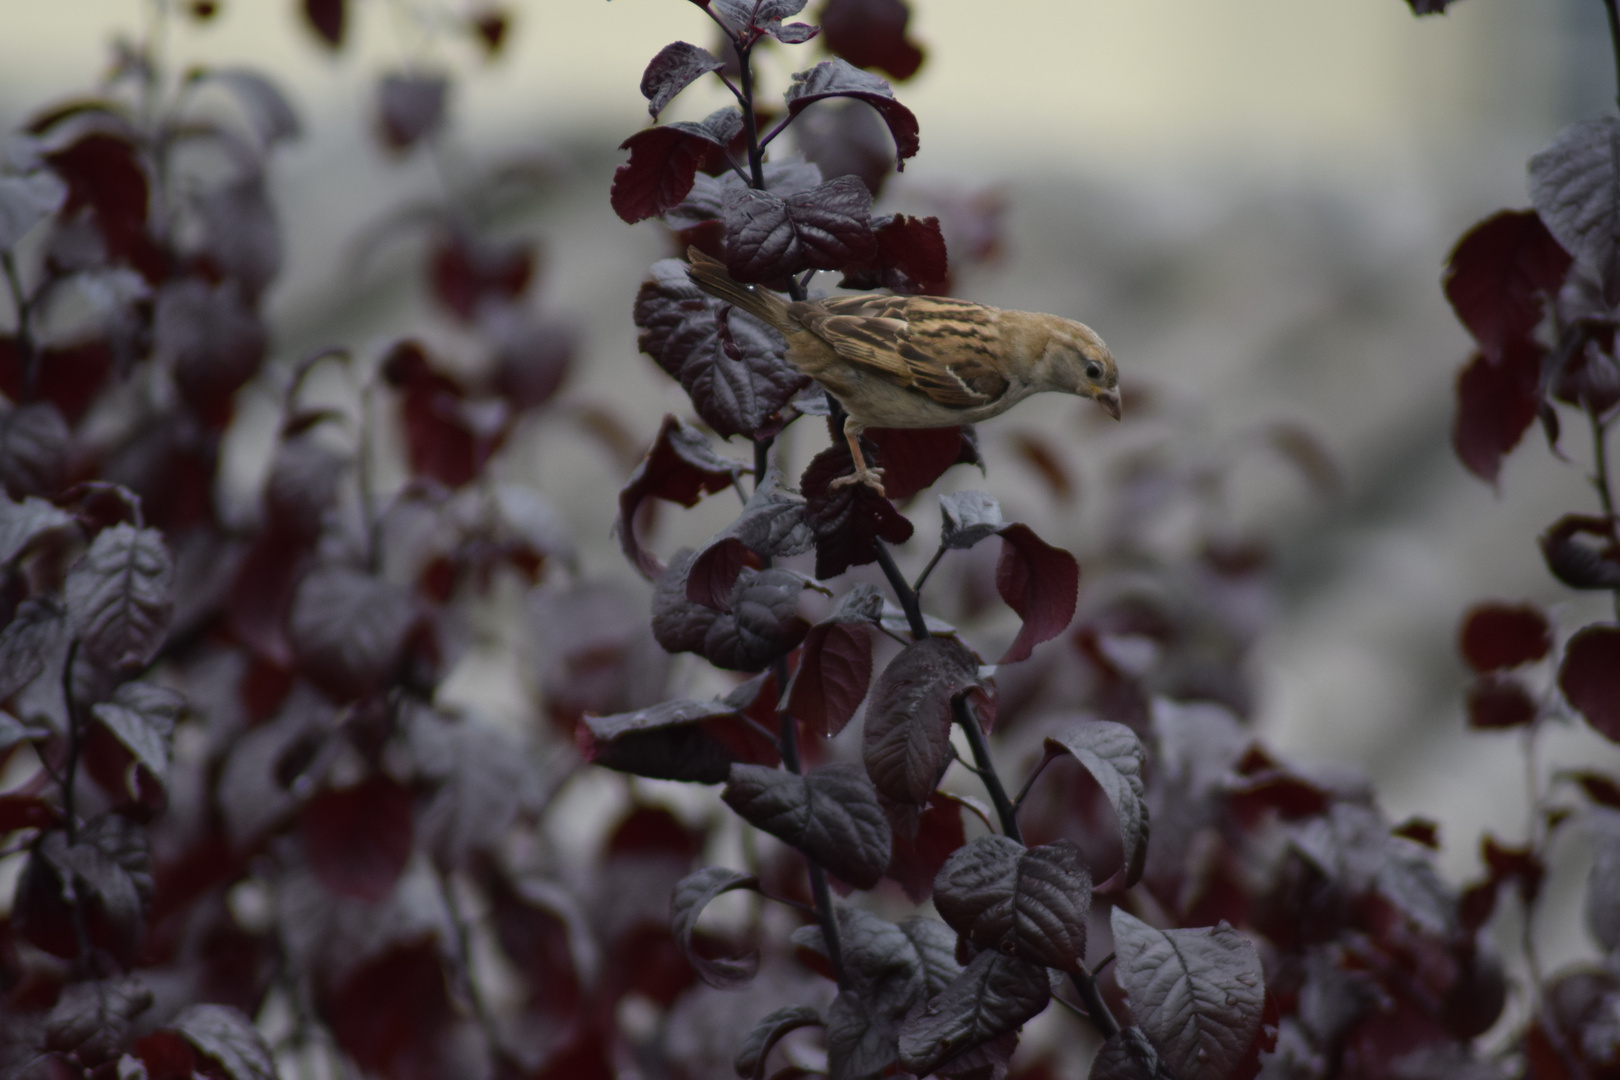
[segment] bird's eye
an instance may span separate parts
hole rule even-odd
[[[1101,364],[1095,361],[1090,361],[1085,368],[1085,373],[1088,379],[1095,381],[1100,380],[1104,374],[1104,370]]]

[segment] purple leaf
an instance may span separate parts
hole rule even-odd
[[[60,532],[73,524],[73,517],[50,503],[36,497],[26,497],[19,502],[14,502],[0,489],[0,565],[8,565],[38,539],[53,532]]]
[[[1133,1015],[1159,1051],[1172,1074],[1183,1080],[1224,1080],[1244,1056],[1259,1029],[1265,996],[1261,964],[1253,943],[1224,923],[1214,928],[1157,930],[1116,907],[1111,914],[1116,950],[1116,977],[1128,997]]]
[[[1566,699],[1601,735],[1620,744],[1620,627],[1599,624],[1584,627],[1568,642],[1558,676],[1558,684]]]
[[[798,14],[806,6],[807,0],[709,0],[713,8],[733,31],[740,33],[751,29],[764,30],[772,23]]]
[[[650,552],[642,548],[635,533],[636,512],[644,500],[651,497],[692,507],[706,494],[712,494],[730,486],[743,470],[742,466],[717,455],[700,432],[673,416],[666,415],[655,442],[619,493],[619,517],[614,526],[626,557],[650,580],[656,580],[664,569],[660,561]]]
[[[68,618],[87,658],[109,668],[126,671],[142,667],[151,660],[164,640],[171,614],[174,565],[160,532],[154,529],[136,529],[124,523],[102,531],[70,572],[64,589]]]
[[[1560,581],[1572,588],[1582,590],[1608,590],[1620,588],[1620,553],[1611,537],[1611,527],[1608,519],[1581,515],[1565,515],[1538,540],[1549,569]],[[1577,539],[1581,534],[1597,538],[1595,543],[1587,543]]]
[[[884,468],[883,483],[888,500],[902,501],[929,487],[956,464],[980,464],[976,432],[972,424],[961,427],[920,428],[869,428],[862,437],[874,447],[872,462]]]
[[[721,894],[738,889],[759,890],[759,881],[756,877],[719,867],[707,867],[682,879],[675,888],[670,907],[671,929],[682,953],[704,981],[719,990],[740,989],[752,980],[759,967],[759,953],[755,951],[738,958],[705,958],[695,951],[692,941],[698,919],[708,903]]]
[[[95,705],[92,710],[95,717],[161,785],[166,783],[170,759],[170,749],[175,724],[185,703],[183,698],[173,690],[143,681],[131,681],[119,687],[111,701]]]
[[[188,1007],[171,1023],[170,1028],[178,1032],[199,1051],[215,1062],[228,1080],[276,1080],[277,1072],[270,1049],[251,1021],[238,1010],[229,1006],[216,1004],[196,1004]]]
[[[1571,264],[1571,258],[1547,230],[1536,211],[1502,211],[1472,227],[1459,242],[1449,257],[1444,282],[1445,292],[1456,313],[1478,343],[1483,354],[1493,362],[1501,362],[1509,344],[1528,340],[1542,319],[1544,297],[1556,297]]]
[[[206,236],[205,253],[226,276],[234,280],[245,298],[255,302],[280,271],[283,256],[280,229],[262,174],[255,173],[197,194],[195,205]]]
[[[901,804],[919,807],[926,805],[951,758],[950,737],[953,699],[978,684],[976,658],[955,638],[931,637],[909,645],[888,665],[873,689],[863,731],[863,756],[869,776],[881,794]]]
[[[71,1055],[78,1065],[88,1068],[107,1067],[124,1052],[134,1019],[146,1011],[153,1002],[153,993],[135,977],[113,980],[75,982],[64,987],[56,1003],[43,1020],[43,1045],[46,1050]],[[64,1075],[65,1071],[23,1069],[18,1074],[44,1078]]]
[[[54,404],[41,402],[17,407],[0,406],[0,465],[0,486],[16,499],[32,494],[53,495],[61,484],[65,470],[70,432],[61,414]]]
[[[740,188],[726,190],[724,208],[726,265],[731,273],[740,282],[767,282],[811,268],[831,270],[872,257],[876,249],[870,222],[871,193],[857,177],[845,176],[827,182],[812,190],[781,197],[768,191]]]
[[[640,348],[683,384],[700,416],[722,436],[740,434],[752,437],[765,426],[810,382],[784,360],[785,344],[778,332],[702,293],[687,277],[685,264],[677,260],[663,260],[652,267],[652,279],[643,283],[636,300],[635,321],[644,330],[639,339]]]
[[[901,1026],[899,1046],[902,1065],[913,1074],[924,1076],[960,1054],[1018,1028],[1045,1008],[1051,995],[1045,967],[996,952],[980,952],[964,969],[961,974],[920,1012]]]
[[[1460,633],[1460,649],[1464,658],[1475,672],[1482,673],[1518,666],[1540,660],[1548,654],[1552,644],[1552,630],[1545,616],[1538,608],[1527,604],[1512,606],[1500,603],[1484,603],[1474,607],[1465,616]]]
[[[979,949],[1018,955],[1032,962],[1074,973],[1083,971],[1087,917],[1092,883],[1077,846],[1066,840],[1030,848],[1002,835],[980,837],[957,850],[943,865],[934,883],[934,903],[944,921]]]
[[[0,176],[0,251],[10,252],[23,237],[37,225],[57,211],[67,197],[67,187],[59,178],[46,171],[23,176]]]
[[[739,110],[730,107],[719,110],[700,123],[679,122],[650,128],[629,137],[619,147],[630,151],[630,160],[616,170],[610,195],[611,205],[625,222],[633,223],[668,212],[680,204],[692,189],[698,169],[718,153],[722,153],[743,126]]]
[[[860,1077],[879,1076],[897,1061],[899,1026],[908,1012],[923,999],[930,987],[927,978],[929,963],[923,952],[935,940],[927,930],[898,926],[864,910],[840,905],[836,910],[847,988],[838,995],[828,1013],[827,1046],[832,1075]],[[793,934],[794,942],[826,956],[820,926],[805,926]],[[945,931],[942,925],[930,920],[907,920],[922,923]]]
[[[898,294],[945,294],[951,285],[946,244],[936,216],[923,219],[896,214],[887,221],[874,226],[874,252],[867,261],[847,265],[840,287],[855,289],[886,289]]]
[[[644,709],[604,716],[584,716],[575,738],[584,759],[615,770],[652,778],[711,784],[724,783],[734,762],[776,765],[779,761],[774,744],[758,734],[741,719],[741,710],[725,703],[670,700]]]
[[[1176,1080],[1165,1068],[1153,1046],[1141,1029],[1133,1026],[1120,1031],[1106,1040],[1093,1062],[1088,1080]]]
[[[812,627],[804,641],[798,666],[788,689],[785,710],[799,722],[827,737],[835,736],[845,727],[865,698],[870,685],[873,666],[871,629],[858,622],[826,621]]]
[[[1004,545],[996,569],[996,587],[1002,598],[1024,621],[1019,634],[998,663],[1007,664],[1027,659],[1037,644],[1055,637],[1066,629],[1074,614],[1078,598],[1079,566],[1074,557],[1064,550],[1047,545],[1025,525],[1013,524],[1000,531]]]
[[[1551,147],[1529,159],[1531,199],[1545,226],[1561,246],[1598,277],[1607,304],[1620,304],[1620,171],[1620,119],[1605,117],[1575,124],[1560,133]]]
[[[301,126],[292,107],[275,83],[259,72],[245,67],[196,69],[189,77],[200,82],[214,82],[223,86],[234,96],[262,145],[267,147],[284,140],[294,139],[301,134]]]
[[[939,496],[942,515],[941,545],[950,550],[966,550],[992,535],[999,533],[1006,526],[998,501],[992,496],[982,491],[965,490]]]
[[[876,68],[884,71],[897,80],[903,81],[915,74],[925,58],[924,51],[905,36],[910,10],[902,0],[829,0],[820,15],[824,40],[829,51],[859,68]]]
[[[794,74],[794,84],[784,95],[790,115],[795,116],[812,104],[830,97],[848,97],[863,101],[876,109],[888,127],[896,145],[897,168],[903,169],[905,159],[915,155],[919,147],[918,124],[912,112],[896,100],[888,83],[876,76],[851,65],[845,60],[836,58],[821,63],[806,71]]]
[[[911,524],[889,501],[861,483],[832,488],[832,481],[853,471],[853,460],[846,444],[841,439],[810,461],[801,478],[801,489],[807,501],[805,519],[816,539],[816,578],[827,581],[853,566],[873,563],[877,558],[877,540],[894,544],[906,542],[914,532]]]
[[[336,701],[354,700],[374,691],[395,674],[415,617],[415,603],[401,588],[364,572],[339,565],[327,565],[309,572],[298,585],[288,616],[288,638],[303,673]]]
[[[723,68],[725,63],[704,49],[680,40],[665,46],[651,61],[643,74],[640,86],[642,94],[648,99],[648,111],[655,120],[660,112],[685,88],[703,75]]]
[[[473,855],[496,852],[519,810],[531,766],[525,747],[504,730],[472,719],[453,722],[427,709],[415,709],[409,713],[408,739],[419,774],[436,786],[432,795],[421,808],[417,822],[421,846],[430,853],[437,866],[444,870],[465,867]]]
[[[850,100],[825,104],[796,118],[792,128],[795,145],[808,161],[817,166],[824,177],[834,178],[849,175],[857,176],[876,197],[881,194],[888,177],[894,170],[893,142],[880,116],[861,101]],[[845,275],[856,272],[850,268]]]
[[[838,877],[859,888],[871,888],[881,879],[890,859],[890,827],[871,784],[857,764],[837,763],[817,768],[801,776],[783,770],[743,764],[734,765],[721,798],[745,820],[805,853]]]
[[[824,1025],[818,1012],[810,1006],[798,1005],[780,1008],[760,1019],[746,1035],[734,1060],[734,1071],[744,1080],[761,1080],[769,1053],[781,1039],[793,1031],[806,1027]]]
[[[682,549],[655,583],[652,629],[657,642],[668,652],[694,652],[718,666],[732,670],[760,671],[798,646],[809,630],[808,624],[797,612],[798,599],[805,585],[800,576],[785,570],[742,570],[734,582],[727,602],[721,610],[687,599],[687,579],[694,558],[690,549]]]
[[[805,43],[816,37],[820,31],[818,27],[804,23],[783,23],[778,20],[771,23],[763,29],[782,44],[793,45]]]
[[[1048,758],[1065,753],[1074,756],[1098,785],[1114,810],[1126,863],[1121,869],[1124,887],[1130,887],[1140,879],[1145,863],[1149,833],[1148,809],[1142,776],[1146,759],[1145,749],[1134,732],[1123,724],[1097,720],[1084,723],[1045,740],[1045,752]]]
[[[223,428],[229,422],[234,394],[259,370],[268,348],[268,335],[259,314],[247,301],[240,287],[229,281],[213,286],[198,278],[183,278],[166,283],[157,295],[154,320],[154,351],[173,367],[175,381],[188,406],[212,427]]]
[[[378,104],[380,126],[386,146],[397,152],[403,152],[437,131],[444,123],[449,82],[443,75],[408,72],[385,75],[380,82]]]
[[[18,605],[9,623],[0,629],[0,701],[4,701],[25,687],[44,672],[47,656],[60,647],[65,624],[62,611],[48,598],[26,600]]]

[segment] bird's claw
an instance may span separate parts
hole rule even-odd
[[[884,470],[880,468],[859,468],[852,474],[835,478],[830,484],[831,488],[836,489],[860,483],[870,487],[878,496],[885,496],[885,491],[880,479]]]

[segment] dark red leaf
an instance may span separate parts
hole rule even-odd
[[[418,72],[386,74],[379,84],[378,119],[385,145],[397,152],[408,150],[422,139],[434,133],[444,122],[449,83],[445,76]]]
[[[636,512],[646,498],[656,498],[692,507],[706,494],[713,494],[730,486],[743,471],[743,467],[716,454],[701,433],[672,415],[666,415],[654,443],[621,490],[619,497],[619,515],[615,525],[624,555],[650,580],[656,580],[665,568],[657,557],[642,547],[635,533]]]
[[[356,968],[322,1003],[322,1012],[339,1046],[359,1068],[372,1075],[418,1079],[455,1073],[439,1060],[439,1043],[455,1015],[444,972],[440,945],[430,936],[394,947]]]
[[[725,63],[706,50],[685,42],[677,41],[665,46],[653,59],[644,72],[640,85],[641,91],[648,100],[648,112],[656,120],[657,116],[682,90],[705,74],[721,69]]]
[[[382,371],[390,384],[403,391],[402,408],[408,456],[414,473],[453,487],[465,486],[481,475],[488,460],[504,442],[510,426],[510,414],[502,407],[491,409],[469,400],[463,387],[451,377],[436,369],[419,344],[409,340],[398,343],[383,360]]]
[[[888,127],[896,145],[897,168],[903,169],[905,160],[915,154],[919,148],[918,125],[915,115],[896,100],[887,82],[840,59],[835,58],[821,63],[806,71],[794,74],[794,83],[785,96],[790,115],[795,116],[814,102],[839,95],[863,101],[876,109]]]
[[[632,808],[611,830],[605,849],[606,856],[643,854],[666,855],[683,860],[690,860],[700,854],[704,843],[703,832],[686,827],[669,809],[657,806],[639,805]]]
[[[484,48],[486,57],[493,58],[500,53],[510,26],[510,17],[506,9],[490,8],[475,14],[470,20],[470,24]]]
[[[1538,540],[1549,570],[1561,581],[1572,588],[1584,590],[1608,590],[1620,588],[1620,547],[1613,541],[1613,525],[1608,519],[1578,515],[1565,515]],[[1581,534],[1599,538],[1595,544],[1577,540]]]
[[[1499,729],[1523,726],[1534,722],[1538,712],[1536,702],[1521,682],[1510,676],[1489,673],[1478,677],[1468,690],[1467,699],[1468,726],[1477,729]]]
[[[1516,353],[1495,364],[1482,354],[1476,356],[1459,374],[1456,391],[1457,405],[1452,434],[1454,449],[1464,465],[1478,477],[1494,483],[1499,473],[1502,458],[1515,447],[1537,415],[1537,383],[1540,358],[1532,354],[1522,356]]]
[[[565,326],[520,317],[498,320],[484,328],[494,347],[495,359],[494,388],[515,410],[536,409],[552,399],[567,379],[572,368],[577,341],[576,332]]]
[[[1073,617],[1078,598],[1079,565],[1069,552],[1047,545],[1024,524],[1012,524],[1001,531],[1003,546],[996,572],[997,589],[1002,598],[1024,620],[1019,634],[998,663],[1006,664],[1028,659],[1035,645],[1062,634]]]
[[[1481,673],[1518,666],[1545,658],[1552,645],[1551,627],[1539,609],[1529,605],[1514,606],[1492,602],[1475,606],[1465,616],[1460,635],[1460,649],[1465,659],[1475,671]]]
[[[624,221],[632,223],[668,212],[680,204],[691,190],[699,168],[726,147],[742,126],[742,114],[733,107],[716,111],[700,123],[681,122],[654,127],[637,133],[624,141],[619,148],[630,150],[630,160],[616,170],[610,196],[611,205]]]
[[[1444,13],[1445,9],[1456,0],[1408,0],[1409,5],[1416,16],[1421,16]]]
[[[871,630],[868,626],[855,622],[824,622],[812,627],[803,644],[798,667],[789,688],[786,709],[798,722],[828,737],[836,736],[851,719],[865,697],[871,681],[873,663]]]
[[[883,796],[901,805],[920,807],[927,805],[951,756],[952,700],[978,684],[978,665],[972,653],[957,639],[932,637],[908,645],[882,673],[872,691],[863,733],[863,758],[874,785]]]
[[[781,761],[772,740],[767,740],[741,719],[741,710],[725,703],[669,700],[649,708],[606,716],[585,716],[576,731],[576,744],[585,760],[623,772],[654,778],[713,784],[725,782],[734,761],[773,765]]]
[[[1567,700],[1598,732],[1614,742],[1620,742],[1620,627],[1609,625],[1591,625],[1582,629],[1568,643],[1559,673],[1559,686]]]
[[[442,237],[433,249],[430,258],[430,276],[435,296],[463,322],[470,322],[485,299],[514,300],[522,295],[532,279],[536,261],[534,244],[521,240],[503,244],[479,239],[459,231],[454,231]]]
[[[1459,318],[1474,336],[1485,358],[1500,363],[1509,347],[1527,342],[1541,320],[1544,297],[1556,297],[1571,264],[1571,256],[1553,239],[1535,210],[1503,211],[1477,224],[1464,235],[1450,255],[1444,280],[1445,292]]]
[[[894,79],[903,81],[915,74],[925,58],[924,51],[904,35],[911,12],[902,0],[830,0],[820,13],[821,27],[828,50],[859,68],[875,68],[886,72]]]
[[[1406,838],[1434,850],[1439,850],[1439,824],[1431,819],[1420,817],[1411,817],[1391,830],[1392,835]]]
[[[1514,848],[1500,843],[1488,832],[1481,840],[1482,858],[1487,868],[1490,882],[1496,886],[1509,882],[1514,882],[1521,899],[1528,906],[1533,906],[1546,875],[1546,867],[1540,856],[1530,847]]]
[[[38,398],[53,404],[70,427],[77,424],[104,386],[113,366],[113,350],[106,341],[94,340],[77,344],[42,349],[37,362],[35,393]],[[22,400],[24,373],[20,355],[12,338],[0,338],[0,392],[13,401]]]
[[[1577,772],[1570,776],[1579,784],[1589,799],[1598,804],[1613,809],[1620,810],[1620,784],[1614,779],[1600,773],[1588,772]]]
[[[936,216],[923,219],[896,214],[874,229],[875,248],[873,256],[868,260],[847,265],[840,287],[856,289],[884,288],[898,294],[946,294],[950,287],[950,275],[945,241]]]
[[[816,539],[816,578],[824,580],[839,575],[852,566],[868,564],[877,560],[877,542],[904,543],[913,533],[913,525],[886,500],[861,483],[832,487],[832,481],[853,471],[853,460],[846,444],[840,440],[813,458],[801,478],[801,489],[806,499],[805,519]]]
[[[315,795],[302,810],[301,831],[309,864],[321,882],[335,894],[376,904],[389,896],[410,858],[413,832],[411,792],[391,778],[379,773],[347,789],[325,789]]]
[[[951,467],[957,464],[980,464],[975,430],[972,426],[936,428],[870,428],[864,432],[863,439],[873,444],[876,452],[869,457],[869,463],[882,466],[885,497],[895,501],[903,501],[929,487]]]
[[[149,193],[147,174],[136,147],[126,139],[102,132],[92,132],[45,157],[50,166],[69,186],[68,196],[59,213],[64,220],[85,206],[90,208],[109,255],[130,263],[150,281],[162,279],[166,259],[146,233]]]
[[[728,188],[724,195],[725,261],[733,277],[740,282],[770,282],[811,268],[833,270],[873,257],[875,245],[870,219],[871,193],[857,177],[845,176],[827,182],[814,189],[781,197],[771,192],[745,188]]]
[[[59,814],[51,804],[37,796],[14,793],[0,794],[0,835],[17,830],[30,828],[47,829],[56,826],[60,820]]]
[[[894,830],[891,840],[892,855],[886,875],[898,883],[914,903],[923,904],[933,892],[934,881],[944,863],[966,841],[961,803],[941,792],[935,792],[918,816],[916,836],[908,837],[899,829]]]
[[[796,145],[807,161],[818,168],[822,176],[832,178],[854,175],[862,181],[875,198],[881,194],[887,178],[895,170],[892,140],[880,116],[871,108],[858,100],[827,104],[798,116],[793,123],[793,133]]]
[[[305,17],[310,26],[325,43],[334,49],[341,47],[345,28],[347,0],[303,0],[302,6]]]

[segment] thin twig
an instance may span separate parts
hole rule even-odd
[[[911,587],[913,592],[920,595],[925,584],[947,550],[946,544],[941,543],[930,560]]]
[[[1617,0],[1604,0],[1607,14],[1612,46],[1615,54],[1617,81],[1617,103],[1620,103],[1620,12],[1617,8]]]
[[[454,930],[456,941],[457,979],[484,1037],[491,1061],[502,1061],[506,1056],[493,1020],[472,969],[471,927],[456,892],[450,873],[441,869],[437,875],[440,888]]]
[[[887,547],[881,540],[874,540],[878,563],[889,582],[906,616],[914,641],[926,640],[929,634],[916,594],[907,583]]]
[[[1016,810],[999,778],[983,730],[968,698],[963,694],[952,701],[954,718],[966,735],[980,775],[996,811],[1004,835],[1019,843],[1023,843]]]

